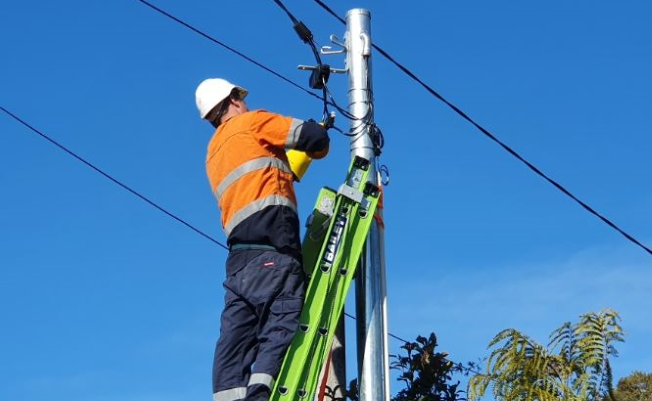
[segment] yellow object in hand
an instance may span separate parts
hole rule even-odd
[[[293,149],[289,149],[286,153],[289,162],[290,168],[294,174],[296,181],[299,182],[307,170],[312,160],[311,156],[308,156],[306,152],[300,151]]]

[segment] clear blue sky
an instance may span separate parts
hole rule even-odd
[[[115,185],[0,113],[0,322],[0,400],[180,401],[209,399],[212,350],[219,328],[225,251]],[[512,326],[545,343],[551,330],[583,313],[609,307],[620,311],[627,334],[613,365],[616,378],[637,370],[652,371],[652,257],[622,237],[523,166],[375,53],[373,63],[376,119],[387,140],[382,160],[391,170],[391,183],[386,190],[386,244],[390,332],[407,339],[434,331],[453,360],[474,360],[486,355],[486,343],[500,330]],[[342,16],[349,8],[364,7],[371,11],[373,40],[516,150],[648,246],[652,245],[652,132],[649,121],[652,104],[652,5],[645,1],[452,2],[331,0],[329,4]],[[135,1],[90,2],[77,0],[62,2],[28,1],[0,3],[0,104],[112,175],[223,242],[218,212],[205,177],[204,159],[211,126],[199,120],[194,103],[194,88],[205,77],[222,76],[250,89],[249,106],[303,118],[319,118],[321,105],[308,95]],[[270,1],[238,2],[156,0],[156,4],[303,85],[308,77],[295,66],[314,62],[309,49],[297,38],[287,17]],[[321,185],[338,186],[348,165],[348,140],[333,133],[331,157],[314,165],[298,188],[302,220],[307,214]],[[342,38],[345,28],[310,1],[287,0],[286,5],[312,29],[322,46],[332,32]],[[344,76],[330,79],[337,98],[346,104]],[[332,66],[343,66],[342,58],[330,57]],[[397,352],[400,342],[391,340],[391,352]]]

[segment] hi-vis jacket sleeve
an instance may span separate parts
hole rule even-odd
[[[317,123],[296,119],[291,117],[287,117],[261,110],[255,112],[252,124],[252,134],[260,144],[266,147],[293,149],[310,152],[318,152],[327,149],[329,145],[329,139],[327,130]]]

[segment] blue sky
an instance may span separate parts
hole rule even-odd
[[[212,350],[219,328],[225,251],[123,190],[3,114],[0,118],[0,227],[0,377],[0,398],[22,400],[155,401],[209,399]],[[389,328],[392,333],[408,339],[434,331],[453,360],[474,360],[486,355],[486,345],[496,332],[512,326],[545,343],[552,329],[587,312],[610,307],[620,312],[627,338],[612,366],[617,379],[635,370],[651,371],[652,302],[652,258],[531,172],[375,53],[373,63],[376,121],[387,138],[382,160],[392,170],[385,203]],[[552,177],[645,244],[652,245],[652,138],[649,117],[652,106],[652,5],[645,1],[613,2],[568,1],[529,2],[385,2],[332,0],[328,4],[341,14],[357,6],[372,11],[372,39],[446,97]],[[319,118],[321,105],[308,95],[135,1],[97,2],[6,1],[0,5],[0,104],[107,172],[220,241],[225,241],[204,171],[205,148],[211,134],[210,126],[199,120],[194,104],[194,88],[204,77],[223,76],[251,90],[248,105],[302,118]],[[287,17],[271,2],[159,1],[154,3],[304,86],[308,77],[295,66],[314,62],[309,49],[297,38]],[[348,165],[348,140],[333,132],[330,157],[313,165],[298,189],[301,217],[305,218],[321,185],[338,186]],[[310,1],[286,1],[286,5],[312,29],[319,44],[327,44],[330,33],[342,37],[345,28]],[[330,83],[340,103],[346,103],[345,77],[333,76]],[[334,67],[344,66],[337,56],[327,59]],[[398,352],[399,341],[390,341],[391,352]]]

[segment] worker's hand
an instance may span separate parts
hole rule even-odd
[[[315,159],[321,159],[325,157],[328,154],[329,150],[329,146],[326,146],[326,148],[320,151],[310,152],[306,152],[306,153],[310,158]]]
[[[327,144],[326,147],[319,151],[305,152],[309,157],[313,159],[322,159],[328,154],[329,150],[329,146]],[[327,130],[334,126],[335,117],[335,113],[331,111],[331,114],[323,121],[318,124]]]
[[[335,113],[333,112],[331,112],[329,116],[326,119],[319,123],[319,124],[327,130],[331,128],[333,128],[335,119]]]

